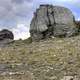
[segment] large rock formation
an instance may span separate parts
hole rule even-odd
[[[30,29],[30,33],[33,41],[38,40],[45,39],[45,38],[53,36],[58,37],[69,37],[74,35],[77,29],[76,29],[74,21],[75,21],[74,18],[73,14],[72,13],[69,9],[62,7],[58,6],[46,5],[40,5],[40,8],[36,10],[36,13],[35,11],[34,16],[31,22]]]
[[[14,38],[14,36],[12,32],[6,29],[2,29],[4,30],[0,31],[0,46],[4,44],[6,44],[12,42]]]

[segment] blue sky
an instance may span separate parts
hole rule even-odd
[[[0,29],[2,29],[6,28],[11,30],[12,31],[13,31],[15,39],[19,39],[20,38],[24,39],[30,36],[29,31],[30,24],[33,14],[36,9],[37,8],[38,8],[40,4],[49,4],[63,6],[69,8],[73,13],[77,21],[77,18],[79,21],[80,17],[80,0],[0,0]]]

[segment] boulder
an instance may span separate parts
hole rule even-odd
[[[8,39],[12,39],[13,41],[14,37],[14,36],[12,32],[6,29],[2,29],[4,30],[0,31],[0,40]]]
[[[34,40],[38,41],[42,39],[48,38],[52,36],[59,37],[63,37],[61,36],[68,37],[73,36],[77,30],[77,29],[74,24],[76,23],[74,23],[75,21],[74,17],[72,13],[69,9],[62,7],[58,6],[46,5],[40,5],[40,7],[38,8],[34,14],[33,18],[30,25],[30,33],[33,41],[36,41]]]
[[[4,46],[2,45],[10,43],[14,41],[13,38],[14,40],[14,36],[12,32],[6,29],[2,29],[4,30],[0,31],[0,46]]]

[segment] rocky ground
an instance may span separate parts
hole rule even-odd
[[[39,41],[41,42],[36,42],[28,43],[27,40],[23,41],[22,40],[16,41],[7,45],[7,46],[0,47],[0,80],[80,80],[80,36],[75,36],[77,37],[65,38],[55,38],[44,40]]]

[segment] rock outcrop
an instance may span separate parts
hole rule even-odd
[[[79,34],[80,32],[80,21],[76,21],[76,26],[78,29]]]
[[[14,37],[14,36],[12,32],[6,29],[2,29],[4,30],[0,31],[0,40],[8,39],[12,39],[13,41]]]
[[[0,46],[8,43],[12,42],[14,38],[14,36],[12,32],[6,29],[2,29],[4,30],[0,31]]]
[[[57,37],[68,37],[73,36],[76,32],[77,30],[75,26],[75,21],[74,17],[72,13],[69,9],[62,7],[58,6],[46,5],[40,5],[40,8],[36,10],[36,12],[34,14],[33,18],[31,22],[30,29],[30,33],[33,41],[36,41],[34,40],[38,41],[42,39],[48,38],[52,36]]]

